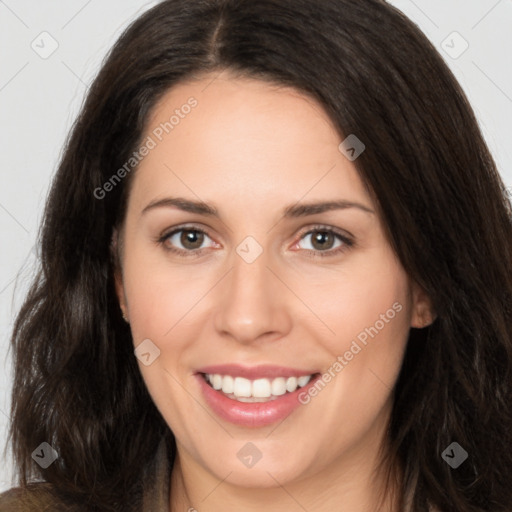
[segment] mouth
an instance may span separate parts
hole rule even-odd
[[[221,393],[229,399],[245,403],[262,403],[276,400],[285,395],[292,393],[304,387],[314,378],[320,374],[316,373],[306,375],[285,377],[281,376],[273,378],[260,378],[252,380],[244,377],[234,377],[231,375],[224,375],[216,373],[200,373],[202,377],[211,388]]]
[[[315,384],[321,375],[319,371],[300,370],[275,366],[269,366],[247,367],[235,365],[219,365],[200,369],[195,374],[205,402],[212,412],[222,419],[236,425],[246,427],[263,427],[284,419],[304,403],[300,401],[301,394],[307,393],[308,389]]]

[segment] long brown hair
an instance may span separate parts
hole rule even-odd
[[[41,269],[15,321],[12,342],[15,371],[10,434],[21,485],[38,478],[51,483],[67,499],[100,510],[127,510],[161,438],[166,438],[171,452],[175,447],[172,434],[148,394],[134,358],[130,332],[121,317],[113,283],[113,263],[109,249],[113,230],[123,219],[133,170],[102,198],[95,194],[126,161],[139,145],[149,112],[165,91],[188,78],[222,70],[293,87],[313,96],[324,108],[341,134],[357,134],[367,148],[354,163],[378,206],[392,246],[409,276],[420,284],[431,298],[438,318],[429,328],[411,331],[401,373],[395,387],[386,461],[401,468],[401,510],[407,495],[415,512],[426,511],[430,503],[444,512],[511,511],[512,505],[512,219],[510,201],[465,95],[437,51],[413,23],[393,7],[380,0],[166,0],[146,12],[125,31],[111,51],[93,85],[71,133],[48,198],[40,238]],[[42,441],[55,447],[60,457],[43,471],[30,455]],[[449,466],[440,454],[455,441],[470,455],[456,470]]]

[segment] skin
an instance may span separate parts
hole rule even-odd
[[[298,91],[224,73],[176,85],[160,101],[150,116],[146,136],[193,95],[199,103],[143,160],[134,174],[125,219],[119,235],[120,271],[116,277],[120,305],[130,323],[135,347],[148,337],[160,349],[160,355],[150,366],[138,365],[153,400],[176,437],[178,453],[171,480],[171,511],[259,511],[348,510],[358,512],[373,510],[383,486],[382,475],[374,473],[391,409],[391,389],[398,376],[410,327],[424,327],[433,320],[428,296],[408,278],[385,236],[381,219],[353,164],[337,148],[343,139],[318,103]],[[216,417],[204,401],[194,374],[200,366],[230,362],[254,365],[263,363],[325,371],[351,346],[352,341],[397,302],[403,307],[321,392],[278,424],[260,428],[239,427]],[[293,219],[282,218],[285,205],[339,199],[360,203],[374,213],[350,207]],[[219,210],[220,218],[184,212],[172,207],[160,207],[141,213],[149,203],[171,196],[209,202]],[[355,244],[334,255],[333,251],[344,243],[336,237],[315,245],[312,230],[318,223],[350,235]],[[194,247],[180,232],[162,244],[156,239],[183,223],[208,232]],[[253,263],[247,263],[235,250],[247,236],[252,236],[264,251]],[[244,466],[235,454],[249,441],[256,445],[263,457],[252,469]],[[173,254],[164,248],[173,246],[191,252],[198,246],[204,251],[198,257]],[[389,499],[380,510],[396,510]]]

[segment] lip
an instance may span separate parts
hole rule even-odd
[[[297,388],[294,392],[285,394],[271,401],[265,402],[239,402],[226,396],[221,392],[214,390],[205,380],[203,373],[219,373],[225,375],[241,376],[254,375],[262,378],[261,366],[256,375],[254,367],[249,373],[232,375],[233,370],[222,373],[219,367],[208,367],[208,371],[215,368],[214,372],[209,371],[195,373],[203,396],[210,409],[220,418],[238,426],[254,428],[264,427],[285,419],[296,409],[302,405],[299,399],[299,394],[308,391],[322,375],[317,372],[296,373],[289,376],[296,376],[316,374],[303,388]],[[265,367],[272,370],[268,372],[273,376],[277,367]],[[280,373],[276,376],[285,376],[289,373]]]
[[[223,364],[221,365],[214,365],[203,367],[197,370],[198,373],[228,375],[235,377],[243,377],[251,380],[255,380],[259,378],[266,378],[271,379],[279,377],[297,377],[314,374],[319,372],[319,370],[299,369],[274,365],[267,365],[247,366],[231,364]]]

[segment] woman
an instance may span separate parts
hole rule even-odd
[[[15,366],[11,435],[21,484],[0,499],[0,510],[216,510],[493,511],[512,510],[512,388],[512,213],[504,187],[463,92],[429,41],[399,11],[381,1],[318,0],[167,0],[145,13],[119,39],[96,79],[73,130],[47,202],[41,241],[42,270],[16,320],[13,337]]]

